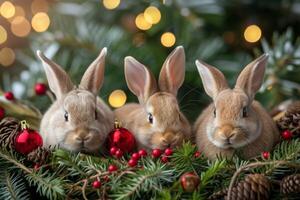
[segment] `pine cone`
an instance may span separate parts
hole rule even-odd
[[[277,125],[280,130],[289,130],[293,132],[293,135],[295,135],[298,137],[300,137],[300,101],[296,101],[289,106],[283,117],[282,117],[278,120],[277,121]]]
[[[291,194],[295,194],[300,193],[300,174],[293,174],[295,175],[291,175],[284,178],[283,179],[281,182],[280,189],[282,194],[287,195]]]
[[[37,164],[41,164],[40,165],[48,163],[51,153],[51,150],[49,148],[39,147],[38,148],[31,152],[27,155],[27,160],[28,160]]]
[[[240,182],[235,186],[233,187],[230,200],[254,200],[258,199],[262,200],[269,199],[270,192],[270,188],[271,186],[268,179],[263,175],[261,174],[251,174],[246,176],[245,180]],[[227,188],[215,193],[209,197],[209,199],[213,200],[217,200],[223,199],[228,200],[227,194],[228,192],[228,188]]]
[[[16,137],[21,129],[19,122],[16,119],[8,117],[6,118],[4,118],[0,123],[0,146],[8,149],[12,149],[15,141]]]

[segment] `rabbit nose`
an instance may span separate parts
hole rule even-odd
[[[90,135],[88,131],[84,130],[81,130],[77,132],[76,139],[77,140],[81,142],[82,142],[86,141],[90,139]]]
[[[231,137],[232,138],[235,135],[233,129],[234,131],[234,127],[231,125],[223,125],[220,129],[219,127],[218,134],[222,139],[227,140],[229,141]]]

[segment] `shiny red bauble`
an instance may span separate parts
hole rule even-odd
[[[109,164],[108,170],[109,172],[113,172],[118,170],[118,167],[115,165],[111,164],[110,166]]]
[[[101,182],[97,180],[93,182],[92,185],[93,188],[97,189],[101,187]]]
[[[270,152],[265,151],[265,152],[262,153],[262,157],[265,159],[269,159],[270,157]]]
[[[185,192],[191,192],[195,191],[198,187],[200,183],[200,179],[198,175],[196,173],[192,172],[188,172],[184,174],[180,177],[180,182],[182,187]]]
[[[129,131],[127,129],[123,128],[120,127],[118,122],[115,122],[115,126],[114,130],[110,132],[107,140],[108,148],[108,149],[112,149],[110,148],[115,147],[119,149],[124,153],[129,153],[133,151],[136,147],[136,141],[133,134]]]
[[[171,148],[167,148],[167,150],[166,148],[164,154],[167,156],[171,156],[173,154],[173,150]]]
[[[4,95],[6,99],[11,101],[15,99],[14,94],[10,91],[6,92],[5,91]]]
[[[153,149],[152,152],[152,156],[155,158],[159,158],[160,157],[162,153],[160,149]]]
[[[147,156],[147,151],[143,149],[141,149],[140,151],[139,149],[138,155],[139,153],[140,157],[144,157]]]
[[[38,132],[27,128],[25,129],[23,129],[17,136],[15,140],[14,146],[16,151],[20,153],[25,155],[31,152],[44,144],[42,138]]]
[[[131,167],[135,167],[136,166],[138,161],[134,159],[130,159],[128,162],[128,165]]]
[[[0,108],[0,120],[4,118],[5,116],[5,109],[1,107]]]
[[[43,83],[36,83],[34,87],[35,93],[38,95],[45,95],[47,90],[47,86]]]
[[[282,132],[281,135],[284,140],[290,140],[293,136],[292,132],[288,130],[286,130]]]

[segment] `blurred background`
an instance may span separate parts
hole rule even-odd
[[[51,103],[49,96],[36,94],[35,87],[37,83],[47,83],[41,63],[35,55],[37,49],[44,51],[46,55],[64,67],[74,82],[78,83],[83,73],[91,62],[95,59],[103,47],[108,47],[104,86],[98,94],[113,107],[122,106],[125,102],[138,101],[127,88],[123,72],[124,57],[129,55],[134,57],[152,70],[157,77],[164,61],[168,54],[178,45],[183,45],[186,52],[186,79],[178,95],[181,108],[191,121],[195,119],[203,108],[211,101],[204,92],[201,81],[194,63],[197,58],[217,67],[224,72],[232,87],[238,74],[245,65],[264,52],[268,52],[270,57],[264,84],[257,97],[269,110],[284,100],[299,98],[300,94],[300,45],[298,36],[300,32],[300,1],[292,0],[274,0],[270,1],[254,0],[106,0],[24,0],[5,1],[1,0],[0,7],[0,94],[11,90],[19,104],[34,106],[43,113]],[[17,109],[7,109],[6,114],[17,114]],[[8,105],[8,101],[2,96],[3,106]]]

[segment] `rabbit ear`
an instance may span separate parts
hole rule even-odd
[[[243,89],[248,96],[249,98],[253,99],[256,93],[262,85],[265,71],[266,64],[268,59],[268,54],[264,54],[261,56],[253,61],[244,68],[240,74],[237,80],[235,88],[239,88]]]
[[[216,68],[209,65],[201,61],[197,60],[195,61],[197,68],[202,80],[204,88],[206,92],[210,97],[214,99],[221,91],[227,89],[228,87],[228,85],[223,73]]]
[[[159,87],[161,91],[164,91],[169,92],[175,95],[176,97],[178,89],[180,88],[184,81],[185,75],[185,54],[183,46],[179,46],[172,51],[165,61],[162,67],[159,77]]]
[[[92,62],[84,74],[81,80],[80,85],[81,88],[85,89],[90,91],[96,95],[99,91],[103,83],[104,78],[105,64],[105,58],[107,53],[107,49],[106,47],[102,49],[102,50],[98,57]]]
[[[125,76],[127,84],[129,88],[138,98],[140,103],[145,103],[150,96],[157,91],[157,88],[156,81],[149,69],[132,57],[129,56],[125,58]]]
[[[58,65],[54,62],[49,59],[39,50],[38,49],[37,54],[38,58],[42,61],[46,75],[48,81],[49,87],[54,94],[55,94],[57,99],[61,98],[62,96],[72,90],[74,86],[72,82],[66,72]]]

